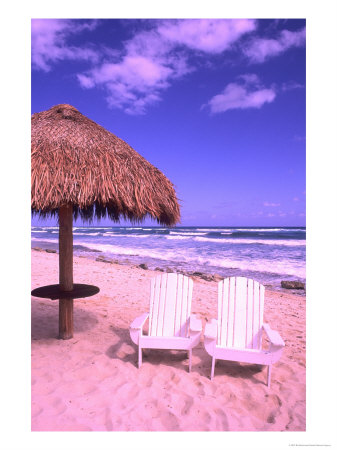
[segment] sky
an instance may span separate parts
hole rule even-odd
[[[71,104],[82,113],[125,141],[169,178],[174,185],[181,205],[181,226],[306,226],[306,21],[302,19],[121,19],[33,19],[31,25],[32,40],[31,107],[32,114],[62,103]],[[56,220],[44,220],[34,217],[32,225],[54,225]],[[108,219],[93,224],[116,225]],[[157,224],[147,219],[144,224]]]

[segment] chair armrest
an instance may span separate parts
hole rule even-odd
[[[283,340],[277,331],[271,329],[269,325],[264,323],[262,326],[262,327],[266,333],[268,338],[273,346],[284,347],[285,345],[284,341]]]
[[[191,314],[190,319],[190,330],[194,332],[201,332],[202,330],[202,323],[200,319],[199,320],[195,314]]]
[[[142,329],[144,324],[148,318],[149,317],[149,313],[145,313],[134,319],[134,320],[130,326],[131,329],[138,329],[138,330]]]
[[[205,338],[215,340],[217,337],[217,320],[213,318],[211,322],[206,324],[204,336]]]

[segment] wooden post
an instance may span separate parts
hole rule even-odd
[[[73,288],[73,238],[72,227],[73,223],[72,216],[73,210],[72,205],[66,205],[59,208],[59,278],[60,290],[67,291],[71,291]],[[59,298],[59,339],[69,339],[73,337],[73,299],[65,298]]]

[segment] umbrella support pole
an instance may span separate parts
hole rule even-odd
[[[73,291],[73,231],[72,233],[73,219],[72,217],[73,211],[72,205],[66,205],[59,208],[59,282],[61,291]],[[59,339],[69,339],[73,337],[73,299],[65,298],[59,298]]]
[[[73,299],[64,299],[60,298],[59,301],[59,338],[64,340],[73,338]]]

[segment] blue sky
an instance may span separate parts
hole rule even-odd
[[[125,141],[160,170],[174,183],[181,205],[182,225],[233,226],[305,226],[306,172],[306,20],[289,19],[285,20],[222,19],[138,20],[131,19],[73,20],[40,19],[32,21],[32,113],[48,109],[55,104],[68,103]],[[44,221],[34,218],[33,225],[54,224],[55,220]],[[114,224],[102,220],[100,224]]]

